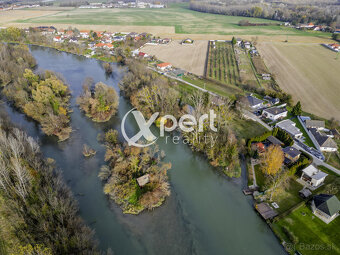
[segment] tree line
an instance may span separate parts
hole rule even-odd
[[[0,226],[0,254],[44,255],[59,254],[99,254],[93,236],[93,231],[85,225],[83,221],[78,215],[78,206],[69,189],[64,183],[60,174],[56,169],[53,160],[43,158],[39,146],[33,138],[28,136],[22,131],[12,126],[3,116],[0,121]]]
[[[339,24],[340,20],[337,19],[340,13],[340,9],[336,4],[330,3],[324,3],[312,4],[308,3],[294,4],[290,3],[283,6],[279,4],[266,2],[264,3],[248,1],[244,1],[241,3],[237,3],[233,1],[226,0],[223,2],[218,2],[194,1],[190,3],[190,9],[195,11],[218,14],[233,16],[238,16],[262,18],[281,21],[288,21],[295,25],[301,23],[314,22],[317,24],[324,24],[334,28]]]
[[[68,138],[72,130],[69,124],[69,106],[70,92],[68,86],[55,73],[48,71],[38,74],[34,74],[30,68],[34,67],[35,63],[34,59],[30,54],[27,46],[20,45],[0,44],[0,56],[2,68],[0,75],[0,84],[3,88],[2,91],[3,95],[28,116],[40,123],[44,134],[57,136],[61,141]]]

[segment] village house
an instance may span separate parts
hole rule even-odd
[[[89,37],[90,31],[80,31],[80,36],[84,39],[90,38]]]
[[[264,110],[263,109],[262,116],[269,119],[273,121],[287,117],[287,115],[288,111],[283,106],[282,108],[276,107],[271,107],[273,108],[268,108]]]
[[[265,150],[265,145],[261,142],[256,142],[258,143],[253,143],[252,146],[252,150],[259,152],[257,153],[260,154],[264,153],[266,149]]]
[[[251,95],[250,95],[246,97],[248,98],[247,99],[249,106],[253,109],[258,109],[262,107],[263,107],[263,105],[264,101],[255,97]]]
[[[284,161],[285,164],[288,164],[296,162],[300,157],[301,153],[300,151],[293,147],[288,146],[288,147],[282,149],[285,158]]]
[[[157,68],[163,71],[168,70],[166,69],[171,69],[172,67],[173,66],[169,63],[159,63],[161,64],[157,64]]]
[[[325,173],[316,168],[314,165],[309,165],[309,166],[305,168],[302,170],[302,174],[300,179],[305,183],[310,186],[313,190],[321,186],[324,182],[324,181],[328,174]]]
[[[55,36],[53,39],[54,42],[63,42],[62,38],[60,37],[62,36]]]
[[[244,48],[249,49],[251,48],[251,43],[247,41],[243,43],[244,47]]]
[[[311,133],[314,137],[320,150],[322,151],[329,152],[333,152],[337,151],[337,145],[335,141],[329,136],[321,133],[315,128],[311,128],[310,131]]]
[[[303,134],[300,130],[300,129],[296,127],[296,123],[288,119],[286,119],[276,124],[276,128],[277,127],[285,131],[290,134],[293,138],[301,138]]]
[[[138,55],[140,57],[145,58],[149,57],[149,55],[143,52],[139,52]]]
[[[340,202],[336,196],[334,195],[323,194],[319,194],[319,195],[314,196],[312,202],[311,207],[314,214],[323,221],[328,224],[329,223],[335,219],[339,214],[340,208]]]
[[[325,127],[325,123],[324,121],[316,120],[307,120],[309,119],[305,120],[305,126],[309,129],[314,128],[318,130],[323,130]]]

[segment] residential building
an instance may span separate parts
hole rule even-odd
[[[285,157],[285,163],[288,164],[296,162],[300,157],[301,153],[300,151],[293,147],[288,146],[288,147],[282,149],[283,152]]]
[[[331,137],[324,134],[322,134],[315,128],[311,128],[310,131],[314,137],[321,151],[329,152],[333,152],[337,151],[337,145],[335,141]]]
[[[172,65],[169,63],[159,63],[161,64],[157,64],[157,68],[163,71],[168,70],[166,69],[171,69]]]
[[[308,120],[308,118],[305,122],[305,125],[308,129],[313,128],[314,128],[318,130],[323,130],[325,127],[325,123],[324,121],[316,120]]]
[[[325,173],[318,169],[313,165],[309,165],[309,166],[303,169],[302,171],[301,180],[312,187],[312,188],[316,188],[320,186],[324,183],[324,181],[328,174]]]
[[[257,109],[263,107],[263,105],[264,101],[255,97],[251,95],[250,95],[248,96],[247,97],[248,103],[251,108],[253,109]]]
[[[296,127],[296,123],[288,119],[286,119],[276,124],[276,128],[277,127],[283,130],[284,130],[288,133],[294,138],[301,138],[303,134],[300,130],[300,129]]]
[[[287,117],[288,112],[285,107],[280,108],[278,107],[271,107],[273,108],[268,108],[264,110],[263,109],[262,116],[263,116],[273,121]]]
[[[320,194],[313,197],[312,205],[311,205],[313,213],[319,218],[327,224],[334,220],[339,214],[340,208],[340,202],[336,196],[335,195],[321,194]]]

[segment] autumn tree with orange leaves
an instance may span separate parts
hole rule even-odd
[[[282,150],[280,146],[276,145],[276,146],[271,145],[273,146],[269,146],[267,150],[262,154],[261,158],[262,164],[262,168],[261,168],[264,174],[273,176],[274,175],[278,173],[282,166],[284,159],[284,155]]]

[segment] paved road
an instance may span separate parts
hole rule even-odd
[[[163,71],[160,71],[154,68],[150,67],[148,67],[148,68],[165,76],[169,78],[177,80],[188,85],[204,92],[208,92],[210,94],[214,96],[220,96],[208,90],[202,88],[189,82],[185,81],[184,80],[174,76],[168,74]]]

